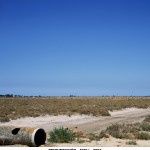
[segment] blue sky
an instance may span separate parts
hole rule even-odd
[[[67,96],[71,94],[78,96],[125,95],[150,95],[150,8],[150,0],[12,0],[0,0],[0,75],[0,94],[4,94],[9,93],[25,95],[34,95]]]

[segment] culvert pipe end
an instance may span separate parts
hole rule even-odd
[[[32,145],[30,146],[39,146],[45,144],[46,138],[46,134],[44,130],[45,129],[39,128],[38,128],[34,130],[31,137],[31,141]]]
[[[37,147],[41,145],[45,144],[46,138],[46,131],[45,133],[44,129],[40,128],[34,128],[24,127],[8,126],[0,126],[0,145],[10,145],[19,144],[31,146],[35,146]]]

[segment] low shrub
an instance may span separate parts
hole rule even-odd
[[[109,138],[109,136],[105,130],[102,130],[99,135],[99,139],[100,139],[104,137],[105,138]]]
[[[126,144],[129,145],[137,145],[136,141],[132,140],[131,141],[127,141]]]
[[[146,122],[150,123],[150,115],[148,115],[144,120],[144,122]]]
[[[92,133],[91,132],[88,136],[89,140],[91,141],[95,140],[93,141],[99,141],[100,139],[100,137]]]
[[[53,131],[49,132],[50,138],[48,140],[49,142],[58,143],[68,143],[75,140],[75,134],[70,130],[66,128],[61,127],[59,128],[55,128]]]
[[[118,138],[123,139],[121,138],[130,139],[136,139],[149,140],[150,138],[150,132],[149,134],[150,128],[150,124],[145,122],[141,123],[129,124],[115,124],[110,126],[106,129],[105,133],[107,133],[116,138]]]
[[[146,122],[147,123],[142,123],[141,126],[140,126],[143,131],[150,131],[150,124]]]
[[[119,124],[115,124],[113,125],[108,127],[106,130],[107,133],[116,138],[121,138],[119,139],[125,138],[125,134],[122,132],[124,128],[124,125]]]
[[[0,116],[0,122],[9,122],[11,120],[9,118],[4,116]]]
[[[150,133],[144,132],[142,132],[138,134],[138,139],[147,140],[149,140],[150,138]]]

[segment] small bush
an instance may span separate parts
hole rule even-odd
[[[142,122],[144,123],[127,124],[115,124],[110,126],[106,129],[105,133],[107,133],[116,138],[118,138],[123,139],[121,138],[130,139],[136,139],[149,140],[150,138],[150,124],[146,122]]]
[[[114,137],[117,138],[121,138],[119,139],[125,138],[125,134],[121,131],[124,129],[124,125],[115,124],[113,125],[108,127],[106,130],[108,133],[109,134]]]
[[[129,145],[137,145],[136,141],[132,140],[133,141],[127,141],[126,144]]]
[[[9,122],[10,120],[8,117],[0,116],[0,122]]]
[[[150,123],[150,115],[148,116],[144,119],[144,122],[146,122]]]
[[[91,141],[96,140],[94,141],[99,141],[100,139],[100,137],[92,133],[91,132],[88,136],[89,140]]]
[[[48,140],[49,142],[58,143],[68,143],[74,140],[75,140],[75,136],[73,132],[70,130],[66,128],[61,127],[59,128],[55,128],[54,130],[49,133],[50,137]]]
[[[150,133],[142,132],[138,134],[138,139],[147,140],[149,140],[150,138]]]
[[[147,123],[142,123],[141,126],[140,126],[143,131],[150,131],[150,124],[146,122]]]
[[[99,135],[99,139],[104,138],[109,138],[109,136],[106,132],[105,130],[102,130]]]

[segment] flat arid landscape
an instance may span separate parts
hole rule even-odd
[[[65,147],[76,146],[100,147],[98,146],[135,146],[150,147],[150,97],[58,97],[44,98],[40,97],[38,98],[0,98],[0,126],[15,126],[24,127],[42,128],[46,131],[47,135],[47,139],[46,144],[41,146]],[[75,140],[67,143],[65,142],[60,143],[50,142],[50,131],[52,131],[56,128],[60,128],[62,127],[70,131],[75,134]],[[16,145],[18,146],[22,146],[22,145]],[[17,146],[15,145],[11,145],[12,146]]]
[[[1,71],[0,78],[0,150],[4,147],[92,147],[96,148],[92,150],[99,150],[103,147],[131,147],[150,147],[150,0],[0,0],[0,67]],[[86,150],[82,148],[79,150]]]

